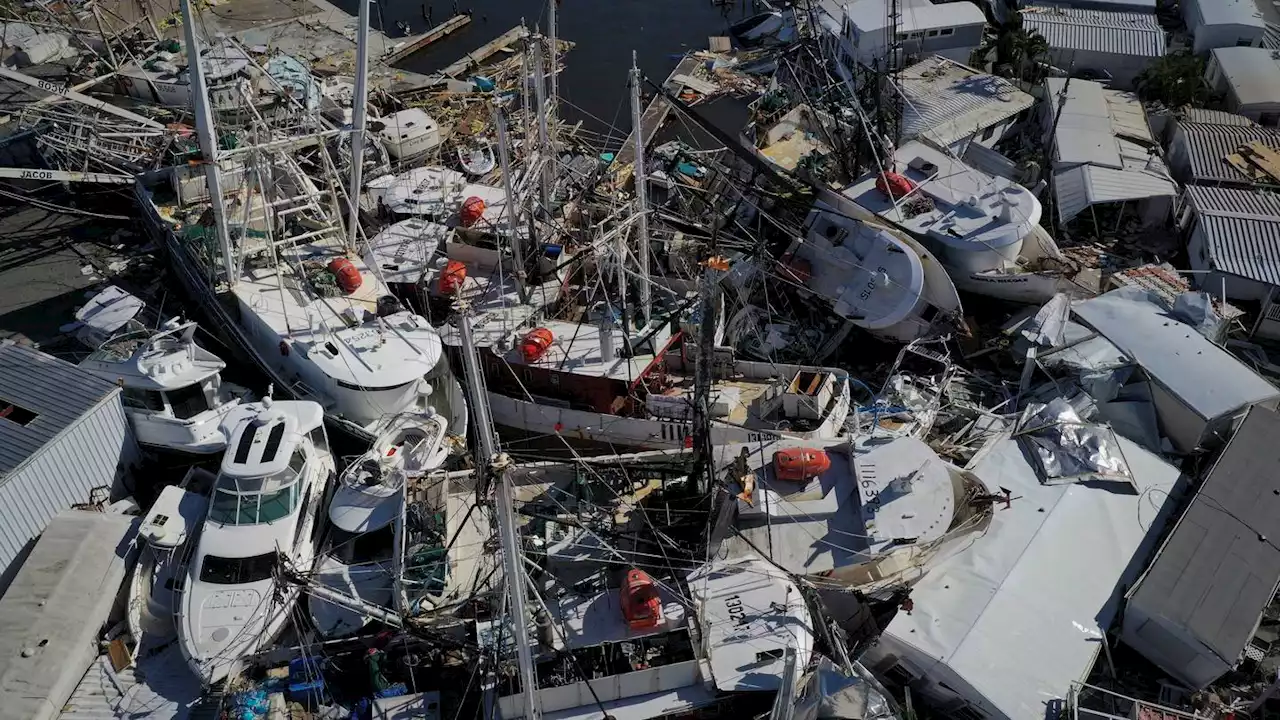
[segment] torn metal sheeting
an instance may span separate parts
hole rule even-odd
[[[1114,432],[1109,426],[1085,423],[1073,406],[1063,398],[1056,398],[1045,404],[1032,404],[1025,409],[1015,434],[1037,459],[1041,482],[1045,484],[1057,484],[1092,480],[1119,481],[1133,485],[1133,476],[1125,460]]]

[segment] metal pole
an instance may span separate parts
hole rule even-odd
[[[530,720],[538,720],[540,713],[537,705],[536,676],[528,634],[528,618],[525,607],[525,590],[521,551],[516,530],[512,502],[513,489],[506,472],[511,460],[504,454],[499,455],[489,412],[486,387],[472,333],[469,308],[462,304],[457,308],[456,320],[462,343],[461,348],[482,459],[476,466],[481,473],[487,465],[498,481],[494,489],[494,497],[499,523],[499,530],[503,553],[503,568],[509,596],[508,600],[513,621],[525,708],[524,716]]]
[[[540,174],[540,199],[544,209],[548,206],[549,190],[549,183],[548,172],[550,168],[550,159],[555,155],[548,138],[544,68],[540,35],[535,35],[533,49],[533,77],[535,93],[539,140],[539,153],[549,160],[543,164]]]
[[[507,129],[505,118],[499,109],[494,108],[494,121],[497,129],[499,158],[504,187],[507,223],[514,264],[514,278],[521,301],[528,302],[527,289],[524,282],[525,264],[522,245],[518,236],[517,201],[512,180],[512,173],[509,160]]]
[[[549,6],[549,34],[548,61],[551,105],[547,112],[553,120],[557,117],[558,109],[558,53],[557,30],[557,17],[556,13],[559,0],[548,0]]]
[[[238,280],[233,249],[226,220],[226,214],[217,156],[218,148],[214,133],[214,124],[208,102],[208,93],[200,57],[200,46],[197,39],[194,20],[189,0],[180,0],[187,51],[190,88],[199,144],[203,161],[217,235],[222,253],[227,285],[232,287]]]
[[[358,18],[355,85],[353,97],[352,128],[350,140],[351,160],[350,187],[348,197],[349,210],[348,223],[348,249],[353,250],[358,246],[356,241],[359,224],[359,199],[361,192],[368,91],[368,50],[370,7],[371,0],[359,0]]]
[[[631,71],[632,89],[631,96],[634,143],[635,149],[633,170],[636,198],[636,211],[638,215],[638,243],[640,286],[640,296],[637,316],[642,326],[647,326],[650,318],[651,290],[649,279],[650,271],[650,241],[647,211],[648,190],[645,163],[645,142],[643,132],[640,84],[642,80],[636,57],[636,53],[633,49],[633,66]]]

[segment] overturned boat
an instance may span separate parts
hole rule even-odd
[[[1031,191],[1005,178],[990,176],[963,163],[959,159],[924,142],[911,141],[898,148],[884,172],[870,173],[842,192],[844,196],[883,219],[907,231],[939,259],[959,289],[1010,301],[1041,304],[1060,292],[1083,294],[1087,288],[1075,277],[1080,269],[1063,257],[1053,239],[1040,224],[1042,205]]]
[[[963,309],[956,288],[942,264],[916,240],[879,222],[849,199],[826,192],[806,218],[803,237],[796,239],[781,258],[807,289],[830,303],[836,313],[877,337],[907,343],[939,331],[959,319]]]

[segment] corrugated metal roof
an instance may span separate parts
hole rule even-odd
[[[1272,539],[1280,534],[1280,498],[1274,491],[1274,479],[1280,470],[1280,415],[1257,405],[1250,410],[1135,589],[1128,603],[1131,609],[1181,628],[1229,664],[1234,664],[1248,642],[1280,579],[1280,552],[1274,543],[1260,541],[1261,535]],[[1185,659],[1151,657],[1170,672],[1185,666]]]
[[[1118,170],[1094,165],[1082,165],[1054,174],[1054,189],[1058,204],[1060,222],[1066,223],[1092,205],[1165,196],[1172,197],[1178,193],[1176,184],[1161,174],[1158,168],[1153,170],[1135,169]]]
[[[941,57],[936,56],[904,69],[900,76],[900,88],[904,100],[903,141],[925,136],[944,147],[1010,118],[1034,105],[1034,98],[1002,78],[980,72]]]
[[[1269,219],[1280,223],[1280,194],[1263,190],[1241,189],[1212,186],[1197,186],[1193,185],[1186,188],[1187,198],[1199,215],[1216,214],[1249,215],[1256,219]]]
[[[200,681],[190,670],[177,645],[173,644],[156,654],[139,660],[138,667],[112,672],[109,656],[100,656],[89,669],[58,716],[58,720],[115,720],[122,717],[150,720],[185,720],[200,717],[217,718],[216,707],[200,709],[193,706],[201,695]]]
[[[1148,122],[1146,113],[1139,98],[1131,92],[1103,88],[1102,92],[1107,106],[1114,134],[1118,137],[1131,139],[1153,145],[1156,143]]]
[[[1230,112],[1188,106],[1184,106],[1177,111],[1183,122],[1210,125],[1242,126],[1249,127],[1258,127],[1257,123],[1249,118]]]
[[[1184,122],[1177,127],[1185,135],[1192,182],[1212,182],[1217,181],[1240,182],[1252,182],[1249,178],[1226,162],[1225,157],[1236,152],[1240,146],[1259,141],[1271,148],[1280,151],[1280,131],[1255,125],[1250,126],[1214,125]]]
[[[1232,93],[1241,106],[1269,103],[1280,103],[1280,62],[1274,56],[1276,51],[1266,48],[1244,47],[1214,48],[1211,53]]]
[[[119,387],[78,367],[35,350],[14,344],[0,345],[0,402],[12,403],[36,414],[35,419],[25,425],[0,418],[0,479],[9,474],[60,433],[108,396],[119,391]]]
[[[1022,23],[1025,30],[1037,32],[1043,36],[1051,48],[1119,54],[1143,57],[1159,57],[1165,55],[1166,45],[1164,32],[1151,13],[1090,10],[1067,7],[1028,6],[1022,12]]]

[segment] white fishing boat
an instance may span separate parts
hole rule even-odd
[[[369,121],[368,129],[373,136],[379,139],[390,155],[393,161],[402,162],[415,158],[439,146],[443,140],[445,135],[438,122],[422,109],[416,108],[409,108]]]
[[[492,172],[497,165],[492,146],[487,143],[458,146],[457,153],[460,165],[467,174],[478,177]]]
[[[215,477],[201,468],[192,468],[178,486],[165,486],[139,526],[138,537],[142,547],[132,575],[126,617],[133,643],[132,655],[135,659],[171,643],[177,632],[175,621],[183,576],[207,514],[209,496]]]
[[[524,327],[493,325],[476,332],[493,420],[499,425],[536,435],[552,432],[566,440],[592,442],[633,449],[686,448],[692,437],[694,382],[692,356],[696,351],[699,321],[695,313],[684,313],[674,331],[669,321],[627,334],[613,310],[602,306],[578,322],[530,318]],[[714,347],[710,409],[712,443],[758,442],[781,437],[832,441],[842,436],[851,408],[847,373],[835,368],[784,364],[738,359],[731,347]],[[447,344],[459,342],[453,332],[445,331]],[[653,309],[655,319],[664,315],[663,304]]]
[[[210,505],[186,574],[180,606],[179,643],[190,667],[208,685],[224,679],[243,657],[269,646],[288,623],[300,588],[276,583],[282,562],[295,569],[311,568],[318,546],[322,499],[335,469],[323,423],[323,410],[317,403],[302,401],[272,401],[269,397],[241,409],[212,492]]]
[[[448,426],[444,419],[436,415],[406,415],[393,418],[380,433],[371,449],[351,463],[342,474],[328,509],[329,520],[332,525],[326,549],[317,560],[312,580],[339,593],[373,606],[388,608],[396,604],[393,596],[401,570],[400,543],[405,533],[405,494],[410,484],[443,464],[451,452],[446,442]],[[327,638],[352,635],[369,622],[371,618],[346,605],[341,605],[313,596],[309,600],[310,613],[317,630]]]
[[[220,452],[227,444],[221,423],[241,402],[250,399],[249,391],[220,379],[226,363],[194,342],[197,323],[172,319],[153,331],[135,318],[144,306],[140,299],[113,285],[94,296],[76,314],[76,337],[94,350],[79,365],[96,375],[118,383],[123,387],[122,402],[139,443],[154,448],[181,453],[204,454]]]
[[[466,183],[465,175],[455,170],[436,166],[426,166],[413,169],[395,176],[394,182],[388,186],[382,194],[385,206],[396,216],[423,216],[436,220],[443,220],[456,211],[465,197],[464,190]]]
[[[425,283],[439,251],[451,235],[447,226],[416,217],[411,217],[386,227],[370,240],[368,253],[365,258],[366,265],[376,270],[394,295],[410,302],[422,302]]]
[[[953,282],[937,259],[916,240],[887,226],[851,200],[825,191],[805,222],[805,236],[796,239],[783,257],[807,289],[832,304],[835,313],[874,335],[890,341],[908,342],[939,331],[947,322],[961,317],[961,302]]]
[[[238,148],[236,156],[205,164],[202,190],[176,198],[155,178],[144,188],[143,205],[154,213],[154,222],[168,231],[158,233],[170,247],[177,275],[227,337],[241,347],[276,384],[295,398],[315,401],[352,431],[367,436],[383,418],[405,412],[425,412],[432,407],[450,420],[452,433],[466,434],[462,392],[443,357],[439,336],[424,318],[402,307],[375,270],[364,263],[356,207],[344,227],[339,181],[329,168],[316,180],[301,168],[292,146],[314,145],[318,138],[306,135]],[[202,95],[197,94],[196,121],[202,152],[215,154],[215,126]],[[362,163],[352,163],[349,197],[360,195]],[[364,98],[357,98],[357,124],[363,126]],[[198,44],[195,28],[185,23],[189,45]],[[361,49],[366,51],[367,25],[362,25]],[[203,75],[195,73],[192,80],[203,86]]]
[[[1008,499],[991,493],[977,476],[944,462],[924,441],[911,437],[898,437],[890,440],[862,438],[839,444],[805,446],[790,440],[751,450],[737,468],[736,531],[725,537],[722,551],[731,554],[747,552],[753,547],[773,547],[772,561],[799,576],[809,576],[828,587],[834,582],[874,598],[915,583],[928,574],[933,559],[950,548],[960,547],[989,524],[994,503]]]
[[[869,173],[841,194],[881,218],[911,233],[943,263],[958,289],[1016,302],[1043,304],[1059,292],[1077,292],[1084,289],[1073,281],[1074,269],[1062,257],[1054,240],[1041,226],[1042,206],[1033,193],[1012,181],[982,173],[949,154],[923,142],[911,141],[898,148],[884,173]]]

